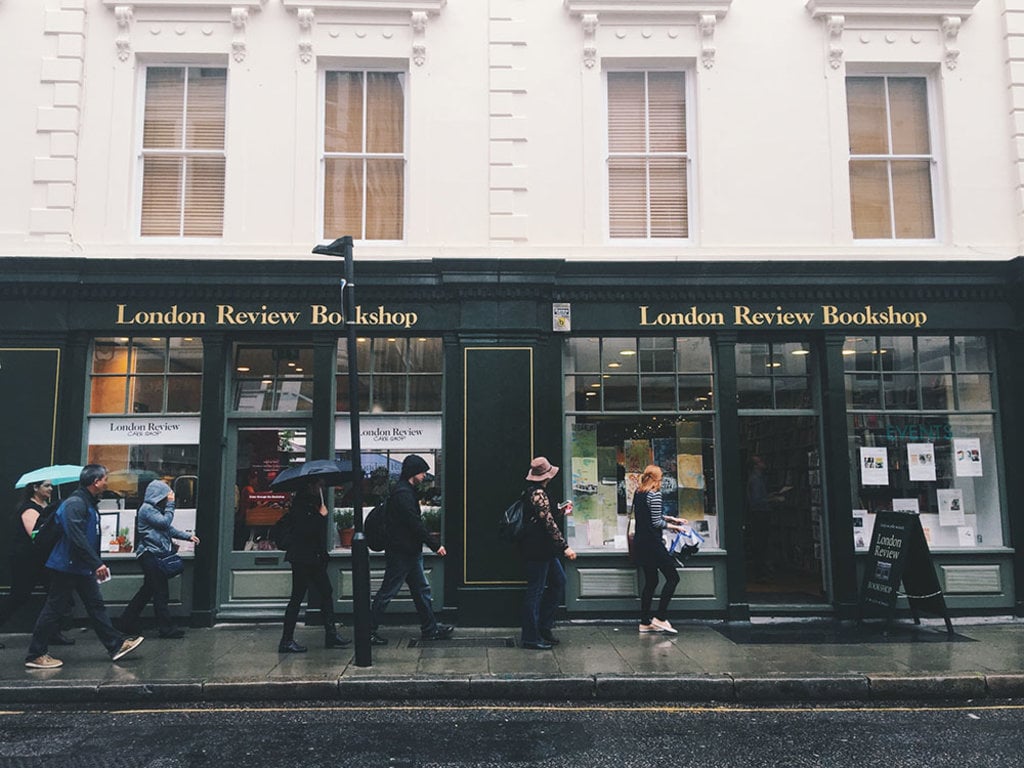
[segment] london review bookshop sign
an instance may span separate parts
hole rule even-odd
[[[220,303],[210,306],[177,303],[158,307],[126,303],[115,304],[113,323],[116,328],[128,330],[149,328],[194,329],[251,329],[268,330],[341,328],[345,324],[342,312],[325,304],[314,303],[297,305],[265,303],[255,304],[233,303]],[[353,320],[356,326],[411,329],[420,322],[420,314],[415,311],[391,308],[383,304],[372,306],[356,305]]]

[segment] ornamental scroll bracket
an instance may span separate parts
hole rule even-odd
[[[315,11],[311,8],[299,8],[297,11],[297,19],[300,31],[300,37],[298,47],[299,58],[302,63],[307,64],[311,62],[313,58],[313,49],[312,34],[315,21]]]
[[[941,27],[943,35],[944,53],[945,64],[948,70],[952,70],[956,69],[960,52],[957,42],[962,20],[960,16],[943,16],[941,22]]]
[[[705,69],[710,69],[714,67],[716,51],[714,43],[714,37],[717,21],[717,17],[713,14],[701,14],[698,25],[700,30],[701,44],[701,62]]]
[[[833,14],[828,17],[826,26],[828,35],[828,52],[829,64],[832,69],[839,69],[842,65],[843,55],[844,51],[843,46],[843,33],[845,26],[845,17],[840,14]]]
[[[245,36],[246,28],[249,18],[249,12],[248,8],[242,7],[233,7],[231,10],[231,16],[233,29],[232,50],[232,56],[235,62],[241,63],[245,60],[247,53],[247,49]]]
[[[128,5],[115,6],[114,11],[118,32],[115,43],[118,59],[123,62],[127,61],[130,56],[131,50],[131,29],[134,11],[132,6]]]

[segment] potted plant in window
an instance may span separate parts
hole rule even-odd
[[[354,533],[354,512],[353,508],[335,508],[333,518],[338,531],[339,541],[341,547],[349,549],[352,545],[352,540]]]
[[[443,507],[439,506],[425,506],[421,508],[421,515],[425,526],[428,531],[436,537],[440,537],[442,524]]]

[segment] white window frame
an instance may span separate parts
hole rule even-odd
[[[368,239],[352,234],[354,242],[375,246],[400,245],[407,241],[409,222],[409,199],[410,191],[409,176],[410,110],[411,101],[409,92],[411,80],[409,68],[401,66],[370,66],[342,63],[325,65],[318,73],[318,114],[317,151],[319,160],[316,204],[317,218],[317,228],[321,240],[328,239],[325,228],[326,170],[327,160],[335,158],[359,158],[363,160],[384,158],[401,159],[403,168],[402,230],[403,238],[398,240]],[[403,78],[403,93],[405,101],[403,111],[403,151],[399,153],[357,153],[325,152],[326,108],[326,81],[328,72],[360,72],[364,77],[362,139],[365,150],[367,112],[366,108],[367,90],[364,85],[367,73],[379,73],[398,74]],[[366,175],[364,171],[363,180],[363,203],[360,218],[361,235],[365,234],[367,197],[366,192]]]
[[[696,114],[694,97],[695,91],[695,69],[684,64],[668,66],[652,66],[642,62],[624,64],[620,62],[611,63],[602,71],[602,86],[603,111],[602,137],[603,217],[602,222],[605,244],[629,247],[636,246],[653,247],[667,245],[693,245],[695,228],[697,205],[694,195],[696,170],[694,147]],[[611,236],[611,223],[609,161],[611,157],[608,129],[609,106],[608,93],[608,75],[621,73],[678,73],[684,76],[684,96],[686,100],[686,153],[644,153],[643,157],[660,156],[681,156],[685,159],[687,206],[687,236],[683,238],[615,238]],[[647,212],[647,227],[650,231],[650,207],[648,201]]]
[[[139,242],[150,244],[177,243],[218,243],[224,240],[227,227],[228,171],[227,145],[230,132],[230,68],[226,61],[162,61],[154,60],[141,63],[136,87],[137,99],[136,132],[137,142],[135,182],[133,195],[135,212],[133,226],[134,238]],[[170,150],[146,151],[143,145],[146,98],[147,73],[150,68],[182,68],[186,70],[193,68],[213,68],[225,70],[226,78],[224,113],[225,124],[224,137],[224,146],[222,150]],[[219,153],[225,160],[225,181],[221,233],[219,237],[193,236],[146,236],[142,235],[144,164],[147,156],[177,156],[188,157],[213,156]],[[183,189],[178,231],[183,231],[185,206]],[[182,185],[186,178],[183,173]]]
[[[944,201],[941,184],[942,176],[942,146],[939,117],[938,90],[934,71],[930,68],[924,69],[912,67],[906,69],[859,67],[848,67],[842,80],[843,100],[843,113],[842,120],[844,145],[847,149],[845,155],[845,175],[848,203],[846,212],[851,242],[855,245],[906,247],[941,244],[944,240]],[[849,99],[846,84],[847,78],[884,78],[886,82],[887,129],[891,148],[891,122],[889,118],[888,78],[918,78],[924,80],[927,100],[928,135],[930,155],[853,155],[849,150]],[[932,219],[934,236],[930,238],[896,238],[895,217],[892,185],[891,162],[897,160],[928,159],[929,163],[932,198]],[[850,165],[853,158],[886,161],[888,167],[890,218],[893,236],[889,238],[856,238],[853,233],[853,203],[850,185]]]

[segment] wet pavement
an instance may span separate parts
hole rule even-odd
[[[459,628],[448,641],[421,641],[414,626],[385,627],[390,645],[372,647],[373,666],[356,667],[351,649],[324,649],[321,629],[300,627],[295,638],[310,648],[306,654],[277,654],[280,624],[227,624],[189,630],[184,640],[159,639],[153,633],[136,652],[113,664],[91,630],[74,629],[75,646],[50,648],[50,654],[66,662],[59,670],[28,670],[23,666],[27,634],[0,634],[0,705],[33,702],[120,702],[306,699],[333,700],[501,699],[555,701],[598,699],[660,701],[954,700],[1024,698],[1024,620],[1006,617],[954,621],[955,635],[948,636],[941,622],[895,622],[885,634],[881,624],[840,623],[828,620],[731,622],[677,621],[677,636],[639,634],[635,624],[564,622],[555,629],[561,644],[548,652],[518,648],[518,628]]]

